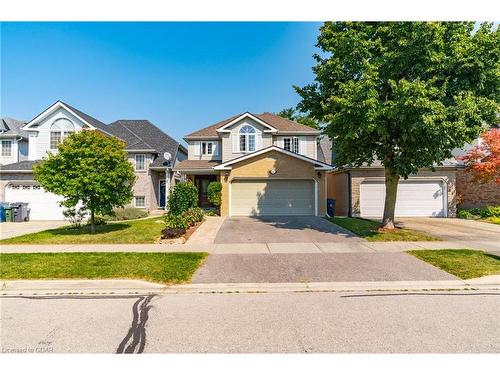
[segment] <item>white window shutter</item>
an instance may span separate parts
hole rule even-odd
[[[214,156],[218,156],[219,155],[219,151],[218,142],[213,142],[213,147],[212,145],[213,149],[213,154]]]
[[[201,142],[199,141],[195,141],[194,144],[194,155],[196,156],[200,156],[201,154]]]
[[[232,152],[234,153],[238,153],[239,151],[239,138],[237,133],[233,133],[235,134],[232,134]]]
[[[304,155],[305,155],[306,151],[306,141],[305,137],[299,137],[299,154]]]
[[[256,134],[256,151],[262,149],[263,143],[263,138],[262,133],[261,133]]]
[[[283,137],[278,137],[277,140],[277,146],[281,148],[285,148],[284,147]]]

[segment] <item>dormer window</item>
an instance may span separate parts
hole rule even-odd
[[[239,151],[242,152],[254,152],[255,150],[255,130],[252,126],[246,125],[240,129],[239,136]]]
[[[61,142],[68,136],[75,131],[73,123],[69,120],[65,118],[62,118],[55,120],[51,126],[50,131],[50,150],[56,150]]]

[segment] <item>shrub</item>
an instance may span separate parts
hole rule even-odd
[[[209,209],[205,211],[205,215],[208,216],[218,216],[218,214],[216,210],[212,209]]]
[[[128,207],[124,208],[115,208],[112,215],[107,215],[103,217],[108,221],[113,221],[130,220],[142,218],[148,216],[147,211],[134,207]]]
[[[70,223],[73,228],[80,228],[85,217],[87,213],[87,210],[83,207],[78,208],[78,210],[76,207],[72,207],[64,210],[63,211],[63,215]]]
[[[458,209],[457,212],[457,217],[463,219],[473,219],[475,218],[473,214],[468,210],[464,209]]]
[[[163,218],[164,221],[167,229],[181,229],[185,231],[189,226],[187,221],[185,217],[182,215],[176,215],[171,213],[167,213]]]
[[[161,238],[163,239],[167,239],[178,238],[183,235],[186,231],[186,230],[178,228],[165,228],[162,230],[162,234]]]
[[[94,225],[103,225],[107,223],[107,221],[105,217],[104,216],[96,215],[95,216],[94,221]],[[92,225],[90,217],[87,221],[88,226],[89,225]]]
[[[465,219],[474,219],[492,217],[500,217],[500,206],[488,206],[484,208],[459,209],[457,212],[457,217]]]
[[[188,224],[189,227],[194,225],[197,223],[202,221],[204,217],[204,213],[202,209],[198,207],[194,207],[196,208],[191,208],[181,214],[184,218]]]
[[[218,207],[221,205],[222,193],[221,195],[222,189],[222,184],[218,181],[213,181],[209,183],[207,192],[208,194],[208,200],[214,205]]]
[[[190,181],[177,183],[170,192],[168,199],[168,208],[169,212],[175,215],[179,215],[190,208],[196,207],[198,203],[198,191],[195,185]]]

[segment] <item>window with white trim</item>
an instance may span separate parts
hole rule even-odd
[[[145,169],[145,155],[143,154],[136,154],[135,157],[135,170],[138,171],[144,171]]]
[[[143,196],[135,196],[134,199],[134,203],[135,207],[140,208],[144,208],[145,206],[145,197]]]
[[[254,152],[256,148],[256,140],[255,135],[256,131],[255,130],[252,126],[246,125],[240,129],[239,134],[239,151],[242,152]]]
[[[214,155],[216,147],[216,143],[214,142],[207,142],[203,141],[205,142],[201,142],[201,147],[202,155]]]
[[[63,118],[59,118],[52,123],[50,130],[50,150],[56,150],[61,142],[67,137],[75,131],[75,128],[73,124],[69,119]]]
[[[296,153],[300,153],[300,138],[298,137],[285,137],[287,138],[283,138],[283,147],[285,150],[290,151]]]
[[[1,146],[1,156],[5,156],[7,157],[12,156],[12,141],[10,140],[2,140]]]

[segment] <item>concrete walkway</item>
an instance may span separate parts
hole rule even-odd
[[[190,241],[184,244],[84,244],[51,245],[39,244],[0,245],[0,253],[6,253],[83,252],[206,252],[214,254],[272,254],[295,253],[364,253],[387,252],[402,252],[414,249],[432,249],[436,250],[443,249],[463,248],[463,245],[452,242],[443,241],[425,242],[386,242],[350,241],[347,238],[344,242],[332,243],[248,243],[222,244],[214,244]]]
[[[50,221],[46,221],[40,221],[18,222],[4,222],[0,223],[0,239],[5,239],[46,230],[53,229],[70,224],[65,221]]]

